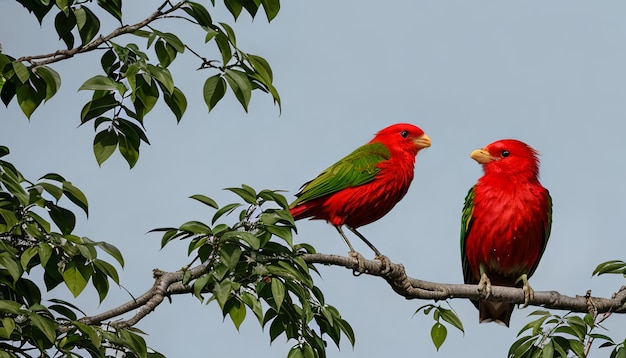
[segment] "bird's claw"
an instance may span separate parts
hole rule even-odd
[[[381,262],[381,266],[382,270],[381,269],[381,274],[386,274],[391,270],[391,266],[389,258],[387,256],[380,254],[375,257],[375,258]]]
[[[357,265],[356,268],[353,268],[353,275],[355,276],[359,276],[365,272],[366,272],[365,265],[365,259],[361,254],[356,251],[349,251],[349,256],[357,261]]]
[[[478,289],[481,294],[485,300],[486,299],[489,298],[491,294],[491,284],[490,280],[486,274],[487,273],[481,273],[481,278],[478,284]]]
[[[529,284],[528,279],[526,274],[524,274],[518,278],[516,282],[522,281],[523,285],[522,289],[524,294],[524,303],[522,307],[520,308],[524,308],[527,307],[530,301],[534,299],[534,291],[530,285]]]

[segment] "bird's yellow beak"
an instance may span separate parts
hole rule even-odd
[[[470,157],[476,161],[481,164],[485,164],[494,160],[496,160],[496,158],[492,157],[489,152],[484,149],[478,149],[471,152]]]
[[[424,134],[414,139],[413,141],[417,147],[418,146],[420,148],[426,148],[431,146],[431,141],[430,137],[426,134],[424,132]]]

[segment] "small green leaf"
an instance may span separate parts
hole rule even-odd
[[[211,207],[217,209],[219,208],[218,204],[212,199],[206,196],[200,194],[196,194],[189,197],[191,198],[201,202],[202,203]]]
[[[205,82],[203,90],[203,96],[206,104],[207,104],[209,112],[213,109],[218,102],[222,99],[226,91],[226,82],[222,76],[218,74],[208,78]]]
[[[65,235],[70,234],[73,230],[75,226],[76,220],[75,215],[70,211],[64,208],[58,206],[51,203],[47,203],[46,206],[50,211],[50,216],[61,232]]]
[[[285,287],[281,280],[275,277],[274,276],[271,280],[271,289],[273,298],[276,305],[276,310],[279,311],[285,297]]]
[[[78,90],[89,90],[116,91],[123,95],[127,90],[126,86],[122,83],[116,81],[109,77],[101,75],[96,75],[85,81]]]
[[[68,199],[78,206],[84,211],[87,216],[88,214],[88,202],[86,197],[81,190],[74,186],[71,182],[65,181],[62,185],[64,193]]]
[[[230,269],[234,269],[237,265],[241,256],[242,252],[238,244],[234,244],[224,243],[220,249],[220,255],[221,261],[226,267]]]
[[[23,63],[19,62],[13,62],[12,65],[14,73],[22,84],[26,83],[29,80],[30,76],[30,72],[26,66]]]
[[[73,262],[70,262],[65,269],[63,273],[63,278],[66,285],[74,297],[78,297],[83,290],[86,286],[90,277],[89,270],[82,267],[77,266],[77,264]]]
[[[57,92],[61,85],[61,79],[59,74],[51,68],[47,66],[40,66],[35,68],[35,73],[39,76],[45,81],[46,85],[46,90],[45,101],[46,101],[53,97]]]
[[[191,16],[197,21],[200,26],[208,27],[212,24],[212,20],[206,8],[202,5],[198,3],[190,1],[186,3],[190,6],[182,8]]]
[[[246,306],[240,301],[236,299],[232,299],[233,304],[231,306],[228,313],[233,323],[238,331],[241,324],[244,320],[246,316]]]
[[[115,246],[109,243],[102,241],[98,242],[93,243],[99,247],[108,254],[112,257],[123,267],[124,265],[124,261],[123,256],[119,249]],[[113,278],[113,276],[109,275],[109,276]],[[116,279],[116,283],[120,283],[117,281]]]
[[[443,320],[447,322],[464,333],[464,330],[463,325],[461,321],[455,312],[451,310],[443,308],[439,308],[440,316]]]
[[[12,255],[6,252],[2,252],[0,255],[0,269],[5,269],[11,276],[15,283],[20,278],[23,272],[21,265],[13,259]]]
[[[94,154],[99,165],[100,165],[110,157],[113,153],[117,147],[118,143],[118,137],[113,131],[109,130],[105,130],[96,134],[94,141],[93,148]]]
[[[277,15],[280,9],[280,0],[262,0],[261,2],[264,8],[268,21],[269,22],[271,22]]]
[[[248,106],[251,97],[252,85],[247,76],[244,72],[243,72],[230,69],[225,71],[225,77],[230,87],[241,104],[246,112],[248,111]]]
[[[119,21],[121,22],[122,20],[122,0],[98,0],[98,4],[101,8],[105,10],[113,16]]]
[[[237,208],[241,206],[241,204],[237,203],[231,203],[217,210],[212,219],[212,224],[216,224],[215,223],[219,218],[225,214],[229,214],[230,213]]]
[[[215,41],[220,52],[222,57],[223,66],[225,66],[229,63],[232,58],[232,51],[230,43],[227,36],[223,32],[219,32],[215,37]]]
[[[22,111],[26,116],[28,118],[30,118],[32,114],[44,99],[46,95],[42,92],[44,91],[40,92],[28,82],[18,86],[16,92],[18,103]]]
[[[81,5],[80,7],[72,9],[76,18],[76,22],[82,42],[82,45],[86,45],[98,34],[100,27],[100,22],[97,16],[93,14],[89,8]]]
[[[442,324],[438,322],[436,322],[431,329],[431,338],[437,350],[437,352],[444,342],[447,336],[447,328]]]
[[[181,90],[176,87],[174,87],[172,94],[164,93],[164,100],[172,112],[176,117],[178,122],[180,121],[187,108],[187,102],[186,98],[184,94]]]
[[[35,313],[31,313],[29,316],[31,324],[38,329],[43,333],[50,343],[54,343],[56,339],[56,332],[57,324],[52,320],[46,317],[39,315]]]
[[[118,143],[119,150],[122,155],[129,165],[131,169],[134,167],[138,160],[139,154],[139,141],[138,137],[132,136],[131,133],[124,133],[127,135],[119,136],[118,138],[119,142]]]

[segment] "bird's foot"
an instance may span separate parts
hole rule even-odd
[[[486,273],[483,272],[481,275],[481,278],[478,284],[478,289],[484,299],[488,299],[491,294],[491,283]]]
[[[365,272],[366,272],[365,265],[365,259],[359,252],[355,251],[349,251],[349,256],[357,261],[357,267],[353,269],[353,275],[355,276],[359,276]]]
[[[382,266],[381,274],[385,275],[386,274],[390,272],[391,268],[391,266],[389,258],[387,256],[380,254],[379,254],[374,258],[381,262],[381,268]]]
[[[528,278],[526,274],[522,274],[516,281],[516,283],[520,281],[524,282],[523,283],[523,287],[522,287],[524,294],[524,303],[522,307],[523,308],[527,307],[529,303],[533,298],[534,300],[534,291],[530,285],[529,286]]]

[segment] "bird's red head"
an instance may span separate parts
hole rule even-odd
[[[538,169],[539,165],[538,152],[528,145],[518,140],[510,139],[504,139],[492,143],[481,149],[474,150],[471,154],[470,157],[483,165],[485,173],[499,173],[509,175],[515,175],[527,173],[536,178],[538,175]]]
[[[414,125],[406,123],[398,123],[385,128],[378,132],[374,138],[369,143],[379,142],[386,145],[391,151],[399,150],[412,153],[416,155],[418,151],[431,146],[431,141],[429,136],[425,134],[422,129]]]

